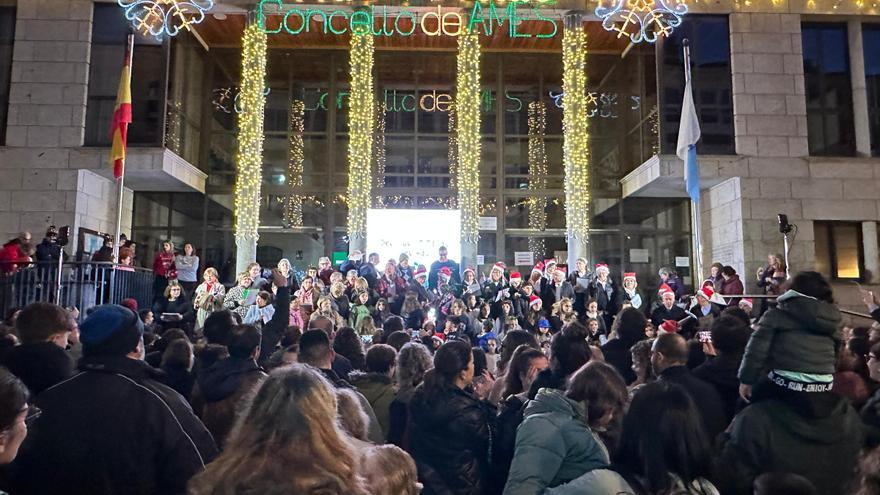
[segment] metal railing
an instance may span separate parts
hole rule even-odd
[[[85,309],[93,306],[110,303],[117,304],[123,299],[130,298],[137,300],[139,307],[149,308],[152,302],[154,276],[152,270],[103,262],[67,262],[60,264],[56,262],[37,262],[28,264],[0,264],[0,314],[5,315],[13,308],[20,308],[33,302],[52,302],[66,307],[75,306],[85,314]]]

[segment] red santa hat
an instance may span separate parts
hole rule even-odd
[[[506,265],[502,262],[498,260],[493,266],[491,270],[493,271],[496,270],[500,271],[503,274],[506,269]]]
[[[739,305],[745,305],[750,309],[754,308],[753,307],[753,300],[750,298],[742,298],[739,303]]]
[[[634,272],[625,272],[623,278],[623,282],[624,282],[629,279],[631,279],[634,281],[636,281],[636,273]]]
[[[522,276],[519,272],[513,271],[515,272],[511,272],[510,277],[511,282],[515,280],[521,282],[522,280]]]
[[[610,273],[610,270],[607,264],[603,263],[599,263],[595,265],[595,270],[597,274],[604,271],[606,274]]]
[[[710,279],[706,279],[702,284],[702,287],[706,287],[708,286],[714,289],[714,281]]]
[[[436,332],[430,337],[433,339],[439,340],[441,344],[445,342],[446,337],[444,333]]]
[[[471,266],[468,266],[463,272],[462,274],[463,278],[466,273],[469,272],[473,273],[475,276],[475,268]]]
[[[427,276],[427,272],[425,267],[424,265],[420,265],[415,269],[414,273],[414,277],[418,277]]]
[[[713,297],[716,292],[709,287],[705,286],[697,291],[695,295],[703,297],[708,301],[713,301]]]
[[[452,277],[452,272],[450,268],[448,267],[443,267],[439,270],[438,274],[445,277],[448,279]]]
[[[534,274],[534,272],[543,273],[545,266],[543,262],[539,261],[534,267],[532,271]]]
[[[544,260],[544,264],[545,268],[548,268],[551,264],[556,266],[557,262],[556,260],[551,258],[552,259],[546,259]]]
[[[678,333],[680,328],[677,321],[673,320],[664,320],[661,324],[659,328],[660,331],[668,333]]]
[[[667,293],[674,295],[675,294],[673,290],[672,290],[670,286],[664,283],[665,284],[661,284],[658,290],[658,295],[661,297]]]
[[[530,296],[529,301],[529,305],[532,306],[536,305],[536,304],[541,302],[541,299],[537,296],[533,294],[533,295]]]
[[[557,271],[562,273],[565,274],[567,273],[567,269],[564,267],[557,267],[556,270]]]

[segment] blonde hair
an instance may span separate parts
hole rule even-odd
[[[355,392],[348,389],[336,389],[338,418],[342,428],[346,431],[353,437],[360,440],[367,441],[369,418],[365,412]]]
[[[265,379],[241,416],[222,454],[191,480],[189,487],[191,495],[234,495],[244,487],[253,493],[290,493],[348,495],[364,495],[368,493],[358,472],[357,455],[348,436],[332,418],[337,417],[337,400],[333,385],[317,370],[307,365],[293,364],[275,370]]]
[[[251,278],[250,273],[249,275],[249,270],[246,270],[246,271],[239,273],[236,278],[236,282],[239,284],[246,278]]]
[[[169,280],[168,284],[165,289],[164,294],[165,298],[169,298],[172,288],[179,288],[181,291],[181,296],[185,295],[183,288],[176,279],[171,279],[173,280]]]
[[[333,294],[334,292],[338,292],[339,294],[343,294],[345,290],[345,286],[344,283],[340,282],[336,281],[338,282],[333,282],[330,287],[330,293]]]
[[[353,284],[355,291],[369,291],[369,284],[367,280],[363,277],[358,277]]]
[[[562,306],[566,303],[572,304],[572,300],[568,297],[564,297],[552,305],[551,314],[553,316],[563,316],[564,314],[562,308]]]
[[[203,278],[205,274],[207,274],[212,275],[214,279],[219,279],[219,275],[218,271],[214,268],[213,267],[209,267],[204,271]]]
[[[363,451],[361,457],[362,469],[369,491],[374,494],[417,495],[421,492],[422,486],[418,481],[416,465],[410,455],[395,445],[377,445]]]

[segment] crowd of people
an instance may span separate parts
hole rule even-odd
[[[338,269],[325,257],[299,275],[285,258],[269,271],[254,262],[227,288],[212,267],[202,269],[190,244],[180,254],[166,241],[155,258],[154,304],[143,309],[132,299],[86,309],[83,320],[73,310],[37,302],[10,315],[0,330],[0,488],[11,494],[386,494],[390,495],[675,494],[880,494],[880,327],[844,327],[830,284],[816,272],[788,273],[779,256],[770,255],[753,282],[771,296],[754,305],[734,268],[717,263],[691,294],[672,269],[660,269],[656,294],[641,290],[635,272],[614,276],[607,265],[579,259],[571,268],[547,258],[525,275],[496,262],[485,274],[449,259],[445,247],[431,266],[411,264],[406,254],[382,264],[378,255],[354,251]],[[863,303],[880,323],[880,303],[866,290]]]

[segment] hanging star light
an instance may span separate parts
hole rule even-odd
[[[676,0],[604,0],[599,3],[595,10],[595,14],[602,20],[602,25],[605,30],[618,33],[617,38],[628,37],[632,43],[639,43],[643,41],[653,43],[660,37],[669,36],[676,27],[680,26],[683,17],[688,11],[687,5],[683,2]]]
[[[546,216],[547,199],[542,192],[547,186],[547,160],[545,144],[546,120],[546,105],[541,101],[532,101],[528,107],[528,131],[529,135],[528,146],[529,178],[528,190],[533,194],[529,197],[529,228],[537,232],[529,236],[529,250],[540,258],[545,254],[545,243],[541,233],[546,229]]]
[[[366,214],[371,204],[371,161],[372,157],[374,101],[373,82],[374,42],[368,28],[363,28],[353,32],[350,41],[350,72],[349,135],[348,233],[350,239],[361,239],[366,237]]]
[[[295,99],[291,102],[288,127],[289,131],[287,183],[291,193],[285,197],[283,215],[285,225],[289,227],[298,227],[303,225],[303,198],[299,194],[303,186],[304,146],[303,136],[304,128],[304,114],[305,106],[303,101]]]
[[[191,30],[191,26],[201,23],[205,18],[206,12],[213,8],[214,0],[117,0],[118,5],[125,10],[125,16],[132,24],[135,30],[145,35],[151,35],[157,38],[165,36],[175,37],[181,30]]]
[[[458,37],[457,76],[455,104],[457,122],[455,123],[458,143],[458,158],[456,183],[458,191],[458,203],[461,213],[462,242],[477,244],[479,237],[479,163],[481,154],[480,131],[480,47],[478,35],[476,31]]]
[[[563,158],[565,173],[565,203],[567,234],[569,239],[588,240],[591,216],[589,211],[591,202],[589,131],[587,111],[587,77],[586,70],[587,36],[580,18],[565,27],[562,43],[563,73],[563,90],[565,94],[563,101]]]

